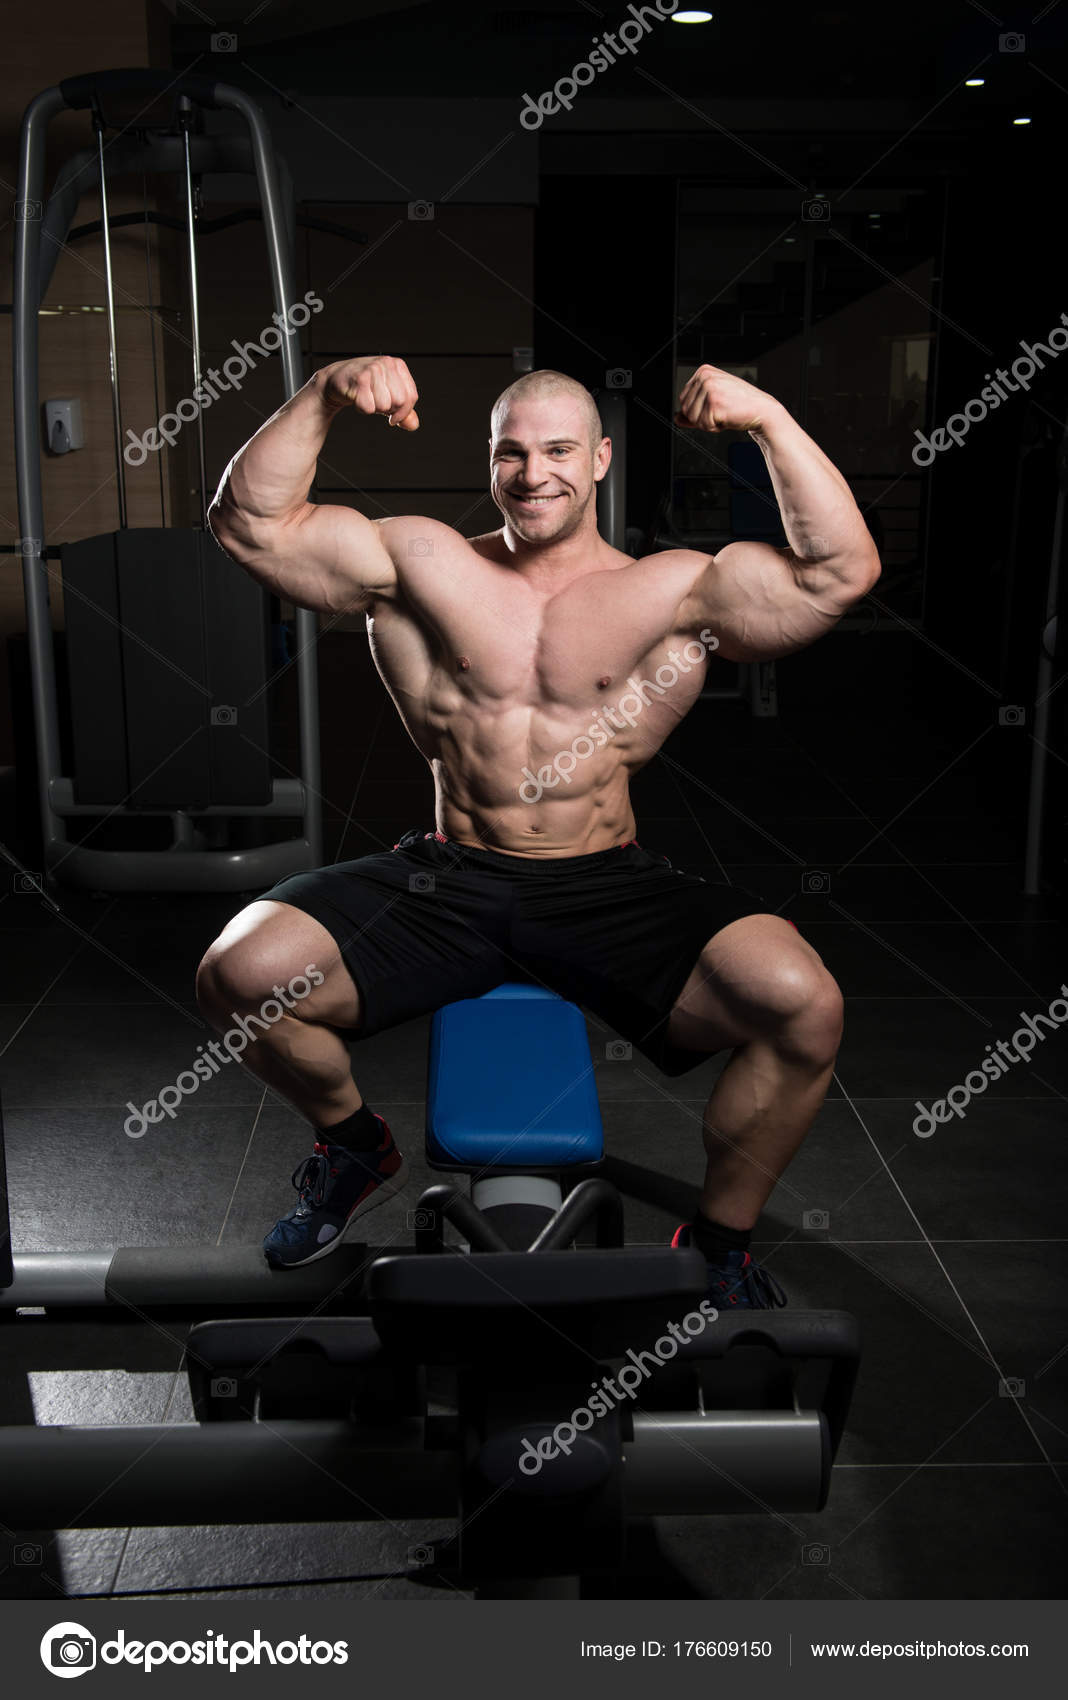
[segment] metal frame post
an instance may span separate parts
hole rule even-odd
[[[69,843],[56,794],[63,789],[53,634],[45,563],[39,432],[38,315],[41,296],[41,216],[32,212],[43,204],[47,128],[63,110],[93,107],[102,93],[166,94],[237,112],[247,125],[262,209],[275,310],[282,317],[294,300],[291,254],[293,221],[287,219],[270,132],[260,108],[239,89],[196,76],[174,78],[171,72],[134,69],[91,73],[42,92],[27,107],[21,125],[17,196],[23,216],[16,217],[13,304],[14,406],[16,471],[45,871],[63,863],[71,882],[104,890],[244,890],[269,884],[285,875],[323,862],[317,658],[318,617],[300,609],[296,619],[303,837],[240,851],[193,851],[180,855],[151,851],[100,851]],[[303,383],[297,336],[284,335],[280,350],[285,396],[290,399]],[[104,180],[103,230],[109,241]],[[268,805],[264,814],[280,812]]]

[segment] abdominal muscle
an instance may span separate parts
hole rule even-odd
[[[439,754],[429,760],[435,778],[437,830],[456,841],[537,858],[591,854],[623,843],[635,837],[635,823],[629,796],[629,778],[637,752],[610,741],[583,756],[592,740],[587,736],[588,716],[577,726],[571,718],[520,710],[502,714],[466,706],[450,719],[437,742]]]

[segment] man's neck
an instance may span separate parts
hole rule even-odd
[[[512,569],[536,586],[544,588],[561,587],[571,580],[616,564],[612,558],[615,554],[599,535],[595,526],[585,527],[565,538],[544,544],[529,543],[515,535],[506,524],[499,534],[502,557]]]

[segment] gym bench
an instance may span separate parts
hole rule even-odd
[[[441,1009],[432,1020],[426,1115],[428,1163],[447,1178],[427,1189],[409,1213],[416,1249],[374,1257],[351,1246],[301,1271],[271,1272],[248,1251],[205,1260],[199,1250],[29,1255],[0,1273],[0,1320],[13,1327],[16,1307],[104,1304],[173,1316],[275,1306],[270,1315],[222,1315],[193,1325],[185,1349],[196,1424],[0,1430],[0,1521],[17,1528],[455,1518],[459,1529],[442,1561],[463,1585],[532,1590],[540,1579],[603,1573],[621,1565],[629,1522],[648,1515],[819,1511],[824,1505],[860,1356],[855,1319],[839,1311],[740,1311],[708,1318],[706,1262],[695,1249],[623,1246],[621,1198],[600,1173],[604,1138],[584,1020],[576,1006],[533,985],[515,983]],[[339,1288],[350,1314],[328,1314],[325,1301]],[[445,1244],[446,1225],[462,1235],[463,1245]]]

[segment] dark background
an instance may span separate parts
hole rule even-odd
[[[1040,889],[1025,891],[1024,854],[1040,650],[1068,405],[1068,352],[922,470],[910,450],[1068,312],[1061,268],[1068,6],[996,17],[967,1],[879,8],[727,1],[701,26],[664,22],[535,134],[520,124],[522,98],[553,87],[626,12],[615,0],[508,5],[332,0],[191,6],[62,0],[21,14],[0,99],[0,173],[11,197],[19,116],[31,97],[63,76],[119,64],[195,69],[238,83],[263,106],[298,198],[298,293],[315,287],[326,303],[304,332],[305,371],[347,354],[385,351],[408,359],[423,397],[417,437],[341,420],[320,460],[317,495],[371,514],[427,513],[472,535],[496,523],[486,492],[486,418],[522,347],[598,389],[629,373],[627,523],[633,551],[780,534],[749,443],[738,437],[683,439],[669,424],[681,376],[701,360],[743,371],[786,404],[847,477],[883,555],[882,580],[830,636],[790,658],[754,679],[716,662],[707,693],[633,788],[641,841],[707,878],[745,886],[804,931],[844,989],[848,1016],[835,1082],[815,1128],[757,1224],[753,1248],[802,1308],[847,1308],[862,1320],[866,1360],[825,1515],[663,1520],[661,1558],[604,1584],[609,1593],[709,1598],[1056,1598],[1063,1590],[1066,1038],[1055,1035],[930,1140],[912,1134],[916,1103],[938,1100],[1029,1012],[1046,1009],[1068,972],[1063,915],[1068,876],[1064,656],[1054,665]],[[0,1049],[16,1247],[255,1243],[291,1198],[286,1179],[309,1141],[295,1112],[233,1069],[152,1142],[126,1139],[122,1118],[182,1070],[205,1031],[192,997],[202,951],[253,892],[208,897],[99,895],[57,885],[51,908],[13,875],[0,894]],[[286,1529],[28,1532],[35,1564],[0,1553],[0,1593],[41,1597],[268,1586],[277,1597],[428,1597],[407,1556],[436,1533],[419,1525]],[[407,827],[434,824],[431,779],[384,695],[358,618],[320,634],[326,856],[339,860],[390,847]],[[82,397],[86,450],[43,465],[48,545],[109,531],[116,522],[99,236],[68,245],[41,317],[41,395]],[[588,1018],[609,1151],[660,1179],[660,1193],[626,1202],[628,1243],[665,1244],[696,1199],[701,1109],[724,1058],[671,1082],[639,1059],[613,1060],[610,1030]],[[115,1376],[114,1342],[70,1328],[54,1375],[33,1346],[5,1382],[6,1421],[188,1420],[179,1343],[157,1336],[148,1359]],[[140,432],[190,387],[182,243],[136,225],[115,236],[124,414]],[[22,869],[37,869],[36,783],[19,562],[0,555],[0,649],[11,716],[0,721],[0,841]],[[248,220],[200,241],[205,366],[271,322],[261,232]],[[354,1047],[355,1077],[420,1168],[427,1022],[421,1019]],[[193,428],[128,480],[133,524],[191,526],[199,509]],[[209,484],[283,397],[274,358],[204,415]],[[270,747],[277,774],[297,770],[295,679],[278,658]],[[166,824],[78,821],[71,830],[97,847],[166,841]],[[8,410],[0,418],[0,517],[8,550],[17,537]],[[241,209],[248,188],[222,177],[203,183],[206,215]],[[51,169],[90,138],[84,114],[54,127]],[[115,182],[113,211],[142,207],[141,183]],[[383,1234],[405,1235],[403,1203],[379,1211]],[[52,609],[62,645],[63,589],[55,576]],[[149,209],[174,211],[165,191],[148,187]]]
[[[884,724],[906,707],[939,726],[982,729],[982,770],[998,775],[991,800],[1014,854],[1022,852],[1035,696],[1068,369],[1057,359],[925,470],[910,461],[915,428],[939,426],[1065,311],[1057,267],[1059,203],[1052,170],[1068,86],[1063,9],[991,20],[970,5],[899,5],[873,25],[857,7],[720,5],[707,25],[660,23],[534,135],[517,121],[523,95],[548,89],[627,13],[589,4],[493,5],[324,4],[314,10],[279,0],[245,23],[225,4],[206,22],[188,9],[117,7],[114,51],[98,36],[88,63],[122,57],[122,36],[145,39],[139,59],[226,75],[264,103],[294,177],[299,210],[368,238],[362,249],[305,227],[298,234],[299,287],[317,287],[328,304],[305,333],[307,371],[345,353],[384,350],[409,358],[425,399],[419,444],[335,431],[317,484],[322,500],[361,502],[368,513],[429,512],[473,534],[498,519],[485,494],[484,411],[512,374],[511,349],[533,345],[536,365],[562,367],[598,390],[611,369],[630,374],[627,517],[632,548],[645,552],[670,540],[714,548],[736,535],[781,536],[758,455],[737,438],[683,442],[668,424],[679,379],[701,360],[741,370],[783,400],[848,477],[882,553],[884,575],[873,596],[824,643],[777,666],[781,710],[816,703]],[[91,320],[42,320],[42,392],[86,394],[98,425],[87,454],[45,464],[52,543],[114,524],[102,318]],[[270,313],[257,228],[249,223],[200,242],[206,354],[255,333]],[[150,353],[172,395],[189,388],[183,346],[131,310],[123,325],[125,414],[141,430],[155,415],[147,389]],[[128,480],[135,523],[193,523],[199,504],[191,429],[175,450]],[[209,482],[280,397],[276,359],[206,415]],[[32,863],[35,827],[28,697],[15,643],[14,728],[0,744],[0,762],[20,752],[18,823],[7,771],[8,827]],[[1042,878],[1049,897],[1063,896],[1066,862],[1064,763],[1050,756]],[[181,248],[152,233],[163,327],[188,317]],[[98,299],[102,284],[93,238],[61,261],[50,297]],[[144,301],[143,240],[139,231],[115,240],[130,302]],[[21,69],[27,94],[64,70],[43,40],[37,69],[30,32]],[[380,696],[361,644],[344,644],[346,681]],[[6,631],[20,630],[19,572],[9,562],[0,609]],[[894,372],[894,346],[926,352],[926,378],[905,383]],[[232,209],[235,180],[205,179],[206,213]],[[1063,693],[1055,693],[1049,743],[1063,743]],[[433,221],[412,223],[409,200],[433,203]],[[139,206],[140,184],[117,182],[122,206]],[[824,223],[803,216],[815,194],[830,203]],[[1005,705],[1024,706],[1026,723],[998,724]],[[277,735],[283,750],[292,714],[283,694]],[[326,635],[326,654],[357,619]]]

